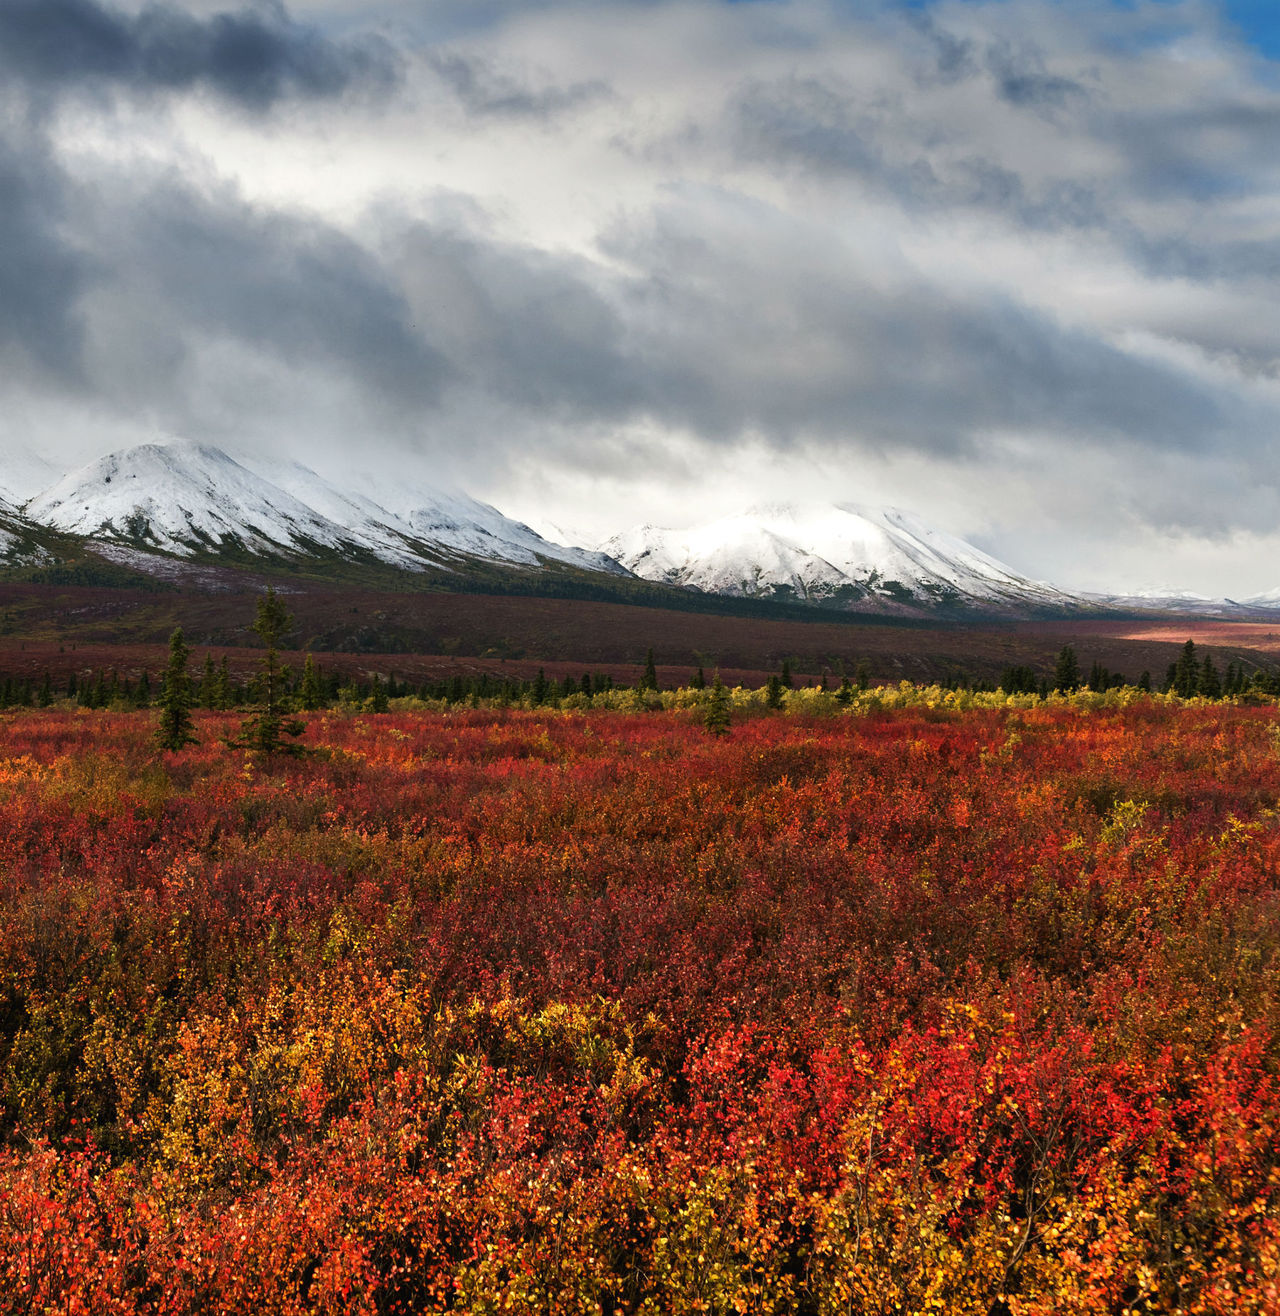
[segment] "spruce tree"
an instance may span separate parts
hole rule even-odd
[[[703,667],[699,665],[690,680],[690,688],[698,690],[705,689],[707,684],[704,672]]]
[[[371,711],[376,714],[382,714],[389,711],[389,697],[379,675],[375,673],[373,677],[370,699]]]
[[[212,653],[207,650],[198,691],[199,704],[206,709],[214,709],[216,705],[215,699],[216,673]]]
[[[315,711],[322,707],[325,699],[321,680],[312,655],[308,653],[305,658],[299,698],[302,708],[307,711]]]
[[[731,703],[729,693],[723,684],[717,669],[714,676],[703,718],[706,729],[714,735],[723,735],[728,732],[731,720]]]
[[[791,666],[789,660],[784,660],[781,667],[780,682],[783,687],[790,689],[793,687],[793,680]]]
[[[53,694],[50,674],[46,669],[40,688],[37,701],[40,707],[49,707],[53,702]]]
[[[1184,699],[1194,697],[1199,691],[1202,672],[1196,654],[1194,642],[1188,639],[1174,668],[1173,688],[1175,693]]]
[[[637,689],[643,691],[658,691],[658,681],[653,649],[649,648],[647,652],[644,671]]]
[[[1150,692],[1151,688],[1151,675],[1149,670],[1143,670],[1140,675],[1137,682],[1137,689],[1144,692]]]
[[[1212,699],[1220,698],[1222,694],[1222,687],[1218,672],[1210,656],[1206,654],[1201,670],[1198,688],[1198,693],[1202,696]]]
[[[191,683],[186,670],[189,653],[180,627],[171,633],[168,664],[164,674],[160,703],[160,714],[155,735],[157,743],[161,749],[172,752],[180,751],[185,745],[195,743],[191,713],[192,699]]]
[[[1081,674],[1079,665],[1073,646],[1065,645],[1060,652],[1055,665],[1054,680],[1054,690],[1060,693],[1071,693],[1080,687]]]
[[[768,679],[766,690],[766,704],[771,709],[780,709],[783,703],[782,683],[778,675],[771,675]]]
[[[256,619],[251,628],[267,649],[259,664],[258,691],[261,698],[256,713],[242,724],[240,737],[234,742],[236,746],[255,750],[266,755],[285,753],[297,755],[305,752],[304,747],[284,737],[299,737],[306,728],[301,720],[286,718],[287,707],[284,696],[285,673],[279,661],[278,646],[291,625],[291,619],[284,604],[277,596],[273,587],[269,587],[265,595],[259,599]]]
[[[225,653],[219,665],[214,687],[214,708],[221,710],[225,710],[230,707],[233,701],[233,694],[228,659]]]

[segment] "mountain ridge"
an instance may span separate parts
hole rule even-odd
[[[1023,575],[961,539],[930,527],[912,514],[893,508],[876,509],[854,504],[768,503],[682,531],[644,525],[605,540],[600,547],[643,578],[715,593],[756,597],[781,596],[888,613],[902,608],[955,605],[1013,609],[1078,608],[1079,598]]]

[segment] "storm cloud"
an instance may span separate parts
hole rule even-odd
[[[426,461],[524,516],[602,524],[623,514],[675,521],[711,496],[699,473],[717,467],[716,498],[751,497],[749,470],[768,470],[766,492],[865,488],[950,519],[947,527],[1040,556],[1017,565],[1073,584],[1119,560],[1129,572],[1157,571],[1163,544],[1276,533],[1280,479],[1270,471],[1280,420],[1280,163],[1274,152],[1280,93],[1272,68],[1223,26],[1211,3],[1127,6],[1092,0],[1067,16],[1050,1],[850,7],[803,0],[764,6],[689,0],[473,7],[266,3],[222,11],[216,4],[0,0],[0,401],[8,404],[0,438],[76,458],[157,431],[270,447],[320,463]],[[1254,562],[1236,592],[1272,586]],[[1089,565],[1077,548],[1112,536]],[[633,468],[646,451],[663,469]]]
[[[252,110],[263,110],[286,96],[335,97],[357,86],[386,89],[396,78],[397,60],[392,47],[377,37],[334,42],[312,27],[293,21],[281,3],[199,18],[174,5],[150,5],[135,15],[89,0],[1,0],[0,5],[0,60],[7,75],[43,92],[106,84],[140,92],[206,89]]]

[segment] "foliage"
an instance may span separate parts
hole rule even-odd
[[[561,708],[315,713],[311,737],[324,752],[269,760],[256,771],[220,746],[232,717],[197,710],[200,743],[162,767],[154,761],[151,713],[58,707],[0,714],[0,1312],[377,1313],[432,1311],[915,1313],[1275,1312],[1280,1281],[1280,727],[1275,708],[1105,690],[1045,698],[903,686],[838,694],[796,687],[768,714],[765,691],[727,690],[734,734],[706,735],[707,691],[574,693]]]

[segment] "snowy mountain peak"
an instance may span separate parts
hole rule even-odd
[[[645,525],[610,539],[601,547],[641,577],[709,592],[757,597],[787,597],[875,609],[950,602],[1017,607],[1070,605],[1072,598],[1050,586],[1030,580],[965,541],[932,528],[911,514],[894,508],[870,508],[854,504],[768,503],[679,532]]]
[[[314,554],[322,550],[368,557],[405,569],[447,568],[466,557],[534,568],[547,561],[618,574],[623,569],[600,553],[548,543],[533,531],[472,498],[402,481],[401,491],[412,511],[394,514],[368,496],[339,487],[300,463],[234,459],[221,449],[195,441],[179,440],[165,443],[146,443],[107,455],[67,475],[25,505],[28,520],[68,533],[182,556],[231,550],[256,554]]]
[[[66,532],[128,542],[182,555],[237,546],[258,553],[316,545],[335,548],[344,540],[343,530],[282,489],[247,470],[221,450],[205,444],[183,441],[165,444],[147,443],[105,456],[69,474],[25,506],[27,518]]]

